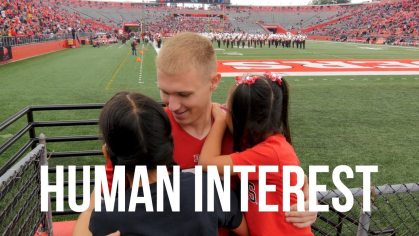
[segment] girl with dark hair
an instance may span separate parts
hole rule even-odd
[[[286,222],[282,209],[283,195],[283,182],[282,167],[286,165],[300,166],[299,161],[291,144],[291,136],[288,118],[289,91],[287,83],[281,76],[265,72],[264,76],[250,76],[236,77],[237,83],[230,89],[225,108],[217,104],[213,104],[212,110],[215,121],[202,149],[199,161],[205,171],[208,165],[216,165],[220,174],[224,173],[224,166],[230,166],[230,173],[242,177],[240,173],[233,172],[233,166],[251,165],[256,167],[256,172],[248,173],[248,210],[245,214],[249,229],[250,235],[312,235],[310,227],[297,228],[293,224]],[[276,192],[266,192],[266,205],[278,205],[278,212],[259,212],[259,168],[263,165],[278,166],[278,172],[266,172],[266,185],[275,185]],[[227,126],[233,134],[234,142],[234,153],[229,155],[220,155],[221,140]],[[296,175],[291,174],[291,181],[290,186],[296,185],[297,181]],[[296,194],[291,194],[291,205],[296,203]]]
[[[110,159],[113,166],[120,165],[125,166],[125,172],[130,185],[123,196],[117,196],[125,198],[125,211],[119,212],[118,199],[115,200],[113,211],[106,212],[106,204],[102,200],[101,211],[94,211],[94,191],[92,194],[89,209],[81,214],[73,230],[73,235],[106,235],[118,231],[123,235],[218,235],[218,227],[225,227],[230,229],[238,235],[248,235],[247,225],[239,206],[236,195],[231,191],[230,207],[229,213],[222,210],[217,191],[214,191],[214,212],[207,212],[207,180],[206,175],[202,176],[203,212],[195,212],[195,174],[174,171],[173,144],[170,121],[162,106],[147,96],[137,93],[124,91],[116,94],[108,101],[102,110],[99,120],[99,125],[106,147],[103,152]],[[157,165],[166,166],[169,173],[169,177],[172,187],[175,178],[179,180],[179,206],[179,211],[172,211],[167,192],[163,190],[164,198],[163,212],[157,212]],[[138,188],[138,198],[150,194],[154,211],[147,212],[146,204],[136,204],[135,212],[128,212],[133,188]],[[141,181],[138,186],[133,186],[135,167],[140,165],[147,167],[148,183],[147,190]]]
[[[172,157],[173,151],[173,141],[170,122],[161,105],[150,98],[142,94],[126,91],[122,91],[113,96],[103,108],[99,120],[99,127],[103,135],[103,139],[106,145],[106,149],[113,166],[118,165],[124,165],[126,172],[133,174],[136,165],[146,165],[149,172],[155,171],[158,165],[166,165],[170,171],[175,163]]]

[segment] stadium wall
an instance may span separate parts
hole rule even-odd
[[[0,62],[0,65],[9,63],[41,55],[61,50],[71,47],[68,42],[69,40],[60,40],[62,41],[56,41],[44,43],[39,43],[12,47],[12,59],[5,61]],[[74,42],[73,46],[78,47],[80,47],[80,44],[76,41],[78,40],[70,40]],[[82,38],[79,39],[82,40]],[[83,40],[85,39],[84,37]]]

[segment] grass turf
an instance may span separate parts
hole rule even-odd
[[[419,159],[417,158],[419,137],[418,114],[419,75],[399,75],[395,76],[333,76],[311,77],[286,77],[291,87],[291,103],[290,116],[294,147],[306,174],[310,165],[328,165],[331,173],[319,173],[318,184],[326,184],[328,189],[334,188],[331,177],[333,168],[338,165],[347,165],[353,168],[357,165],[378,165],[379,172],[371,175],[373,185],[409,183],[419,181]],[[132,56],[128,42],[127,45],[116,44],[99,48],[93,48],[87,45],[77,49],[69,49],[42,56],[0,66],[0,122],[28,105],[55,104],[104,103],[116,92],[126,89],[144,93],[159,101],[159,92],[156,85],[155,50],[150,46],[143,52],[142,63],[136,62],[137,56]],[[308,41],[305,49],[263,48],[249,49],[235,48],[217,52],[218,60],[297,59],[417,59],[417,49],[412,47],[398,47],[317,41]],[[35,112],[35,121],[93,119],[97,119],[100,111],[59,111],[55,112]],[[42,132],[48,137],[57,136],[98,134],[97,127],[84,126],[80,127],[36,128],[37,135]],[[48,144],[48,150],[62,151],[79,150],[100,150],[101,141],[89,142],[55,143]],[[49,165],[69,165],[104,164],[104,157],[91,157],[57,158],[50,160]],[[213,95],[213,102],[225,102],[228,88],[235,82],[233,77],[223,77],[220,86]],[[25,124],[27,118],[22,118],[15,124],[0,133],[0,144],[4,142]],[[349,187],[362,187],[362,175],[355,172],[355,178],[342,181]],[[0,157],[1,166],[25,141],[21,140]],[[55,221],[75,218],[68,216],[54,217]],[[226,52],[240,52],[242,56],[227,55]]]

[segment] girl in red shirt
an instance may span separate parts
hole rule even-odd
[[[256,76],[248,77],[236,77],[237,84],[230,89],[225,109],[218,104],[213,105],[213,116],[215,120],[210,132],[207,137],[200,155],[199,163],[205,171],[208,165],[216,165],[220,174],[223,174],[224,166],[230,166],[231,175],[241,174],[233,171],[233,166],[248,165],[256,166],[256,172],[248,173],[248,210],[245,214],[250,234],[255,235],[313,235],[310,227],[298,228],[286,221],[283,210],[283,177],[282,166],[287,165],[300,165],[294,150],[291,145],[291,136],[288,118],[288,104],[289,96],[287,83],[278,75],[265,73],[263,77]],[[266,185],[275,185],[276,192],[266,192],[266,205],[277,205],[279,210],[270,212],[259,212],[259,169],[260,165],[278,166],[278,172],[266,172]],[[222,137],[227,126],[233,134],[234,144],[234,153],[229,155],[220,155]],[[297,179],[295,173],[291,178],[290,186],[296,185]],[[296,196],[291,195],[291,205],[296,204]]]

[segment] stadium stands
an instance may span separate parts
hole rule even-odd
[[[230,21],[233,26],[241,31],[247,32],[250,33],[260,33],[265,30],[260,26],[259,22],[256,22],[259,20],[255,20],[251,14],[241,13],[235,13],[233,12],[228,14],[228,17]]]
[[[54,40],[58,38],[65,38],[68,36],[61,36],[71,34],[71,30],[74,28],[79,32],[91,32],[106,31],[107,28],[95,23],[89,22],[78,12],[74,12],[69,9],[58,7],[59,4],[47,2],[8,0],[10,1],[2,0],[0,2],[1,15],[0,22],[1,37],[0,41],[1,46],[12,45],[16,45],[29,43],[44,42],[50,40]]]
[[[419,1],[401,1],[403,2],[391,3],[392,4],[387,3],[382,5],[377,4],[369,5],[363,5],[359,6],[359,13],[347,19],[317,30],[314,33],[318,35],[338,35],[345,34],[354,37],[364,36],[369,37],[399,37],[417,38],[419,26],[418,21],[418,13]]]
[[[320,6],[281,7],[229,6],[225,7],[217,6],[213,7],[209,10],[185,8],[167,7],[160,4],[142,4],[78,1],[74,0],[37,2],[33,0],[23,2],[16,0],[0,0],[1,16],[1,22],[0,27],[3,44],[15,40],[17,44],[23,36],[28,37],[45,35],[70,33],[71,28],[75,27],[79,32],[105,32],[111,30],[123,28],[123,23],[133,23],[144,22],[144,30],[151,33],[156,32],[170,34],[181,31],[207,32],[213,31],[257,33],[269,33],[263,26],[268,25],[278,26],[294,33],[300,32],[314,36],[348,37],[365,38],[371,37],[392,38],[407,42],[418,37],[418,11],[419,1],[401,1],[393,3],[377,4],[363,4]],[[216,16],[223,20],[218,21]],[[13,37],[6,40],[7,36]]]

